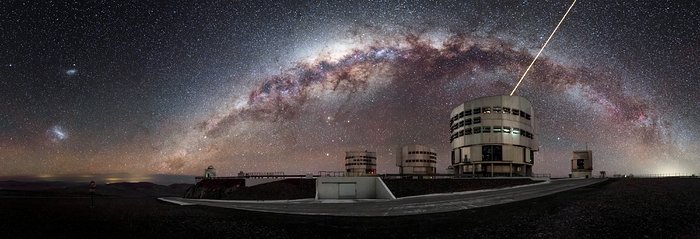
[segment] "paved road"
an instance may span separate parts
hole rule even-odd
[[[388,200],[329,201],[299,200],[292,201],[256,202],[213,200],[185,199],[181,198],[161,198],[168,202],[184,205],[202,205],[254,211],[290,214],[317,215],[344,216],[397,216],[447,212],[488,206],[535,198],[603,182],[606,179],[578,179],[574,180],[554,180],[547,183],[540,183],[526,186],[466,193],[442,194],[403,198]]]

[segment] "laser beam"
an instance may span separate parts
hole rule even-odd
[[[550,40],[556,32],[570,11],[573,7],[576,2],[576,0],[574,0],[559,22],[547,39],[544,44],[539,51],[528,67],[527,66],[526,70],[512,91],[511,90],[510,96],[512,96],[522,82],[525,77],[544,49],[547,45]]]

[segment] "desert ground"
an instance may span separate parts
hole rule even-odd
[[[287,215],[251,212],[202,206],[180,206],[159,201],[152,195],[106,196],[96,196],[94,208],[90,208],[90,197],[85,194],[63,194],[9,190],[0,190],[0,235],[4,238],[331,238],[575,238],[697,238],[700,233],[700,178],[666,178],[634,179],[614,179],[595,185],[534,199],[487,207],[448,213],[413,216],[365,218]]]

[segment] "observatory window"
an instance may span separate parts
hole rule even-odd
[[[475,117],[473,120],[473,124],[477,124],[481,123],[481,118],[479,117]]]
[[[517,109],[512,109],[512,114],[515,115],[519,115],[520,111]]]
[[[510,114],[511,113],[511,109],[507,107],[503,107],[503,113]]]
[[[482,128],[482,132],[485,133],[490,133],[491,131],[491,130],[490,126],[483,126]]]
[[[497,106],[495,107],[493,107],[494,114],[495,113],[501,113],[502,111],[501,107]]]
[[[577,159],[577,169],[584,169],[584,159]]]
[[[473,133],[476,134],[481,133],[481,127],[474,127],[473,129]]]
[[[464,112],[460,112],[458,118],[460,118],[464,117]]]
[[[483,113],[486,114],[490,114],[491,112],[491,108],[489,107],[484,107],[483,109]]]
[[[525,117],[527,120],[531,120],[531,115],[526,113],[525,116]]]
[[[502,132],[502,130],[501,126],[495,126],[494,125],[493,130],[494,133],[498,133]]]
[[[504,125],[503,130],[502,132],[505,133],[510,133],[511,132],[511,128],[509,127],[505,127]]]
[[[472,110],[474,115],[482,113],[481,112],[481,108],[476,108]]]
[[[464,111],[465,115],[464,113],[465,116],[470,116],[472,113],[471,109],[469,110]]]
[[[520,111],[520,116],[524,118],[525,118],[525,112],[524,111]]]
[[[470,118],[468,118],[464,120],[464,125],[471,125],[472,123],[472,119]]]
[[[461,127],[465,126],[464,125],[464,121],[460,121],[458,124],[458,128]]]
[[[512,134],[518,135],[519,133],[520,135],[520,129],[518,128],[513,128],[512,130]]]
[[[472,129],[471,128],[467,128],[466,130],[465,128],[465,135],[471,135],[472,133]]]
[[[528,138],[532,139],[533,137],[532,133],[528,132],[527,131],[525,136]]]
[[[482,161],[501,161],[502,159],[502,146],[498,145],[485,145],[483,146],[482,147]]]

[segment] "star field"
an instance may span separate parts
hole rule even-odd
[[[396,173],[394,153],[401,144],[418,143],[438,149],[438,173],[449,165],[449,112],[460,103],[477,97],[508,94],[570,3],[566,1],[482,1],[280,2],[152,3],[137,1],[108,2],[12,1],[0,6],[0,157],[0,175],[81,174],[96,173],[199,174],[208,164],[216,166],[220,175],[234,175],[240,171],[268,171],[302,173],[342,169],[345,150],[375,150],[378,154],[378,173]],[[700,60],[700,6],[695,2],[659,1],[578,1],[516,93],[532,100],[539,129],[540,150],[536,155],[534,172],[567,175],[572,150],[593,149],[594,169],[615,173],[700,173],[700,96],[699,89]]]

